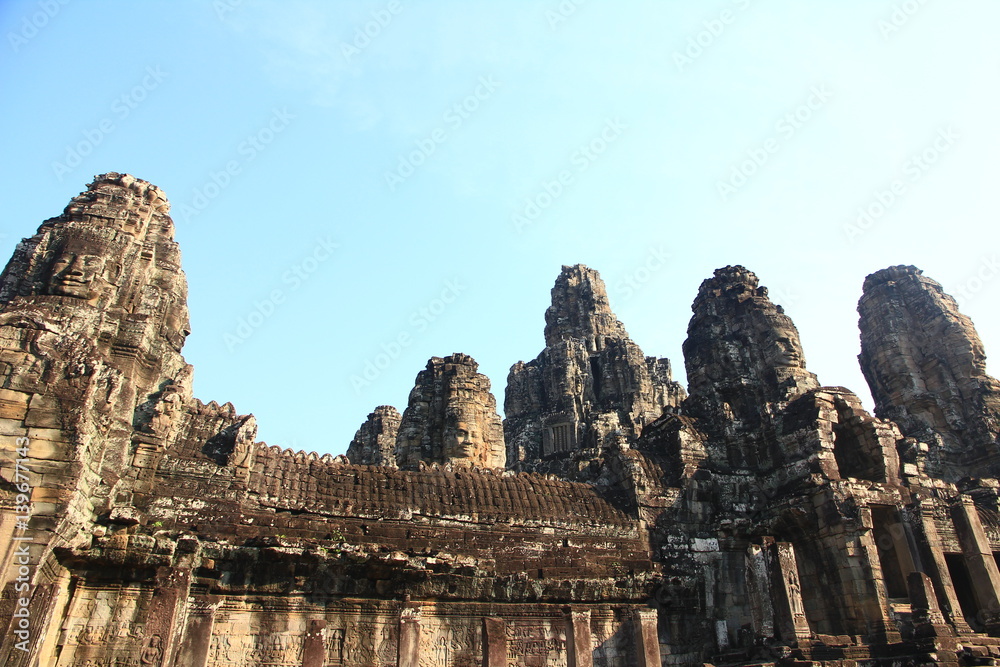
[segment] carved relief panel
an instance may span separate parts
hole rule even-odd
[[[508,667],[568,667],[567,630],[565,620],[561,618],[528,618],[507,620]]]
[[[113,587],[98,589],[81,586],[76,591],[65,618],[57,649],[57,667],[75,667],[79,665],[94,667],[108,667],[120,665],[160,665],[163,638],[158,635],[146,636],[146,618],[152,596],[151,590],[134,587]]]

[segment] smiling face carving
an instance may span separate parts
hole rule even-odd
[[[49,292],[54,295],[67,296],[86,300],[90,300],[98,296],[98,280],[104,272],[106,260],[103,256],[70,250],[67,249],[54,261],[48,283]]]
[[[803,353],[797,337],[794,339],[787,336],[782,336],[770,342],[766,349],[767,360],[772,366],[797,367],[803,367]]]
[[[443,453],[445,458],[456,462],[481,463],[480,458],[487,458],[483,455],[484,443],[473,420],[472,425],[464,420],[464,416],[457,419],[451,427],[446,427],[443,439]]]

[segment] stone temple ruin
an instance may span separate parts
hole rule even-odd
[[[192,370],[180,354],[188,329],[185,280],[164,193],[146,181],[114,173],[103,175],[18,247],[0,279],[0,584],[0,618],[8,626],[0,644],[0,663],[11,666],[312,667],[343,665],[383,667],[649,667],[661,665],[988,665],[1000,660],[1000,384],[985,373],[984,350],[972,324],[940,286],[913,267],[895,266],[867,276],[860,301],[861,365],[877,405],[873,417],[846,388],[825,386],[807,369],[796,328],[753,273],[739,266],[721,268],[699,288],[683,349],[689,389],[672,380],[669,360],[646,357],[611,310],[599,274],[584,266],[562,267],[545,320],[545,346],[536,359],[511,367],[502,423],[487,379],[464,353],[433,359],[419,374],[405,410],[378,406],[360,427],[345,458],[280,450],[256,441],[255,417],[191,396]]]

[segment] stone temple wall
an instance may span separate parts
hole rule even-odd
[[[825,386],[809,371],[794,323],[749,269],[724,266],[700,285],[684,346],[688,392],[671,379],[669,360],[646,357],[615,316],[598,272],[581,265],[562,267],[545,320],[545,347],[535,360],[513,364],[505,393],[506,422],[501,422],[489,382],[466,353],[432,358],[418,374],[406,407],[377,406],[359,428],[346,457],[282,450],[258,441],[255,417],[192,396],[192,369],[180,355],[188,327],[185,282],[165,194],[128,174],[104,174],[20,245],[0,278],[0,571],[0,663],[15,666],[360,666],[445,667],[723,665],[985,665],[1000,660],[1000,505],[997,381],[985,374],[985,352],[972,324],[938,285],[913,267],[889,267],[866,278],[859,305],[863,368],[877,405],[873,416],[848,388]]]

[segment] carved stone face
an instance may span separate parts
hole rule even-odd
[[[443,453],[445,458],[454,462],[462,462],[475,463],[477,458],[484,449],[484,443],[481,435],[476,428],[474,422],[470,423],[460,419],[445,429],[443,441]]]
[[[105,268],[106,259],[100,255],[88,254],[69,250],[65,250],[53,263],[48,285],[51,294],[73,297],[88,300],[92,299],[98,295],[97,283]]]
[[[801,367],[803,363],[803,353],[800,345],[797,340],[786,337],[780,337],[773,341],[768,348],[768,360],[772,366],[796,367]]]

